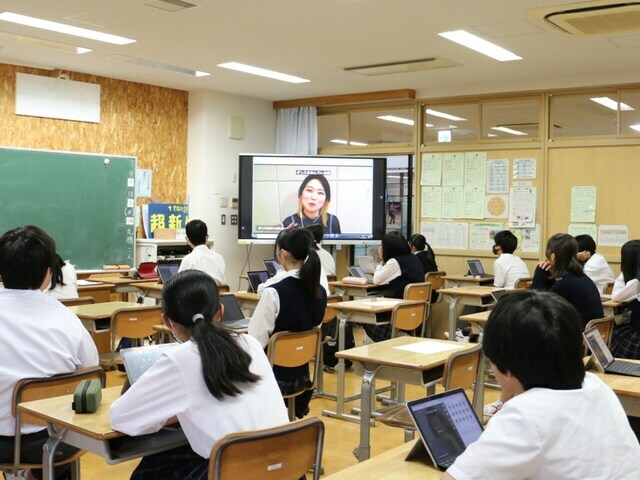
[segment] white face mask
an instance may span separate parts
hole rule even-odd
[[[174,325],[172,321],[170,319],[169,322],[171,324],[171,328],[172,334],[176,342],[180,344],[184,343],[184,341],[179,338],[176,334],[174,329]]]

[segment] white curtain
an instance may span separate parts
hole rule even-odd
[[[285,154],[317,155],[317,111],[315,106],[284,109],[279,109],[277,113],[276,140],[276,153]]]

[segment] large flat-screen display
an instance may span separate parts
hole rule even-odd
[[[239,240],[272,241],[282,229],[294,226],[305,227],[315,223],[323,226],[324,240],[328,243],[364,243],[382,238],[385,227],[384,200],[386,184],[386,157],[343,157],[243,154],[239,158]]]

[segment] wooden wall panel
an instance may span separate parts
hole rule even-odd
[[[154,202],[186,202],[187,195],[186,188],[188,104],[188,92],[73,72],[66,72],[73,81],[101,84],[101,120],[100,124],[15,115],[15,78],[17,72],[44,76],[57,77],[58,71],[48,71],[0,64],[0,145],[17,147],[93,153],[104,153],[137,156],[138,168],[153,169],[152,197]]]

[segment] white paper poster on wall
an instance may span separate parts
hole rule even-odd
[[[465,185],[486,186],[486,172],[487,152],[465,152]]]
[[[443,155],[442,176],[442,186],[462,186],[464,183],[464,153],[446,153]]]
[[[446,186],[442,188],[442,218],[462,218],[463,214],[464,198],[464,186]]]
[[[434,248],[463,249],[468,249],[469,224],[465,222],[422,222],[420,228],[421,233],[424,235],[430,245]]]
[[[518,239],[518,250],[525,252],[539,252],[541,247],[541,228],[539,224],[536,224],[534,228],[523,228],[513,229],[512,231]]]
[[[510,189],[509,222],[509,227],[535,227],[535,223],[537,199],[537,191],[536,187],[523,185],[521,186],[515,186]]]
[[[598,228],[598,245],[603,246],[621,246],[629,240],[628,225],[600,225]]]
[[[492,222],[478,222],[470,224],[470,248],[472,249],[492,251],[491,249],[494,244],[494,237],[496,233],[505,229],[505,224]]]
[[[440,153],[435,153],[431,154],[425,153],[422,156],[422,160],[421,185],[427,185],[438,186],[441,184],[442,170],[442,163],[443,155]]]
[[[484,208],[485,186],[468,186],[470,185],[464,187],[463,213],[462,218],[480,219],[484,218]]]
[[[598,243],[597,238],[597,226],[594,224],[568,224],[568,233],[573,236],[584,235],[584,234],[589,235]]]
[[[421,192],[422,196],[421,201],[421,216],[429,218],[441,218],[442,214],[442,187],[438,186],[423,186]]]
[[[514,160],[513,178],[521,180],[524,179],[536,179],[536,158],[519,158]]]
[[[595,186],[573,186],[571,190],[571,223],[595,223],[596,217],[596,196],[597,190]]]
[[[509,183],[509,159],[493,159],[487,161],[487,193],[508,193]]]

